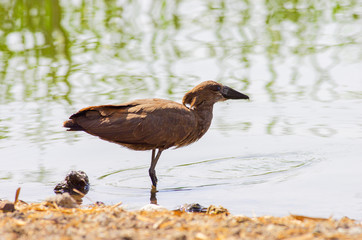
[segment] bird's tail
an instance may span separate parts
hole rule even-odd
[[[79,125],[72,119],[71,119],[69,120],[68,120],[63,123],[63,127],[68,128],[67,131],[84,131],[84,128],[83,128]]]

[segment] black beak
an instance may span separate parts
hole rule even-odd
[[[225,86],[223,86],[221,90],[222,91],[220,91],[223,96],[224,97],[228,99],[249,99],[249,97],[248,96],[237,91],[229,87]]]

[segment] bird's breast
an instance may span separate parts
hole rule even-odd
[[[211,124],[212,118],[212,110],[208,109],[208,111],[193,111],[194,119],[195,119],[195,123],[194,127],[184,139],[177,144],[177,147],[180,147],[188,145],[195,142],[201,138],[208,130]]]

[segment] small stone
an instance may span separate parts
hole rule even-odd
[[[154,204],[148,204],[146,205],[139,210],[143,211],[164,211],[168,210],[164,207]]]
[[[207,214],[213,215],[216,214],[222,214],[229,215],[229,211],[225,208],[221,206],[217,207],[213,205],[210,205],[207,210],[206,213]]]
[[[67,174],[67,175],[63,181],[59,183],[55,186],[54,191],[57,194],[69,193],[80,205],[82,202],[82,198],[88,193],[89,189],[89,180],[87,174],[83,171],[72,171]]]
[[[76,201],[73,197],[71,197],[69,193],[65,193],[61,194],[57,194],[56,196],[48,197],[50,198],[46,199],[46,202],[51,203],[55,203],[57,206],[67,208],[74,208],[78,207],[78,205]]]
[[[209,239],[206,235],[200,232],[196,234],[195,237],[197,239],[204,240]]]
[[[205,213],[207,210],[207,208],[197,203],[193,203],[191,204],[185,204],[181,206],[176,209],[177,211],[186,212],[201,212]]]
[[[0,210],[4,212],[11,212],[15,211],[14,203],[6,200],[1,200],[0,203]]]

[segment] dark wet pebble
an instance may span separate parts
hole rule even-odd
[[[78,201],[88,193],[90,187],[89,180],[87,174],[83,171],[70,171],[66,176],[64,180],[56,185],[54,189],[54,193],[59,194],[68,193]]]
[[[0,210],[4,212],[11,212],[15,211],[14,203],[6,200],[0,200]]]
[[[205,213],[207,210],[207,208],[197,203],[194,203],[190,204],[185,204],[177,208],[176,211],[189,212],[200,212]]]

